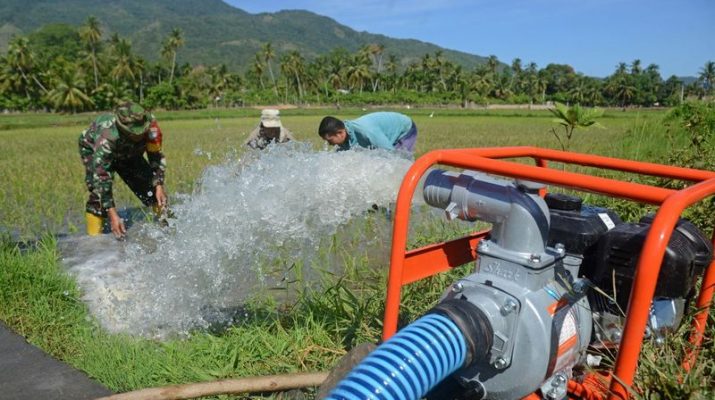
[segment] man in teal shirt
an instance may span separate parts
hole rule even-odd
[[[363,116],[357,119],[344,121],[328,115],[321,121],[318,132],[321,137],[329,143],[338,146],[338,150],[346,150],[357,147],[370,148],[380,148],[390,150],[400,150],[413,153],[417,135],[417,129],[412,119],[405,115],[394,112],[375,112]]]

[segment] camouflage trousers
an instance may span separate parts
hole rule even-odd
[[[136,157],[128,160],[115,161],[113,165],[112,177],[114,181],[114,172],[116,172],[144,205],[149,206],[157,203],[154,193],[154,187],[152,183],[153,174],[150,166],[147,160],[143,157]],[[86,211],[92,214],[103,217],[107,217],[107,211],[102,207],[99,196],[95,193],[92,179],[94,172],[91,165],[91,157],[82,157],[82,161],[85,167],[85,183],[89,193],[89,198],[86,204]]]

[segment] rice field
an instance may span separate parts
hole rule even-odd
[[[290,372],[328,370],[347,350],[360,343],[379,340],[386,281],[385,268],[389,243],[376,253],[356,245],[323,249],[325,257],[339,257],[345,268],[340,275],[326,273],[317,287],[306,286],[289,307],[274,303],[268,295],[247,305],[242,323],[215,331],[196,331],[188,337],[161,341],[105,332],[91,317],[77,285],[61,268],[56,237],[82,234],[85,194],[83,171],[77,148],[77,137],[95,115],[0,115],[0,290],[0,318],[19,333],[54,356],[75,366],[116,392],[161,385]],[[155,113],[164,133],[164,149],[168,163],[166,184],[170,199],[177,202],[194,191],[204,168],[244,156],[243,141],[258,122],[259,110],[203,110]],[[556,126],[547,111],[419,109],[402,110],[416,121],[419,130],[416,157],[433,149],[524,145],[554,148],[559,146],[550,129]],[[600,121],[604,128],[576,132],[571,151],[657,162],[665,158],[672,146],[683,145],[678,139],[672,139],[661,124],[662,111],[608,111]],[[712,337],[714,332],[712,314],[702,360],[683,384],[672,373],[673,359],[685,345],[677,334],[668,348],[649,349],[642,362],[639,387],[644,398],[711,398],[715,368]],[[350,120],[366,111],[358,109],[294,109],[281,111],[283,123],[299,141],[307,142],[317,151],[325,148],[317,134],[318,121],[327,114]],[[402,319],[409,321],[428,309],[455,277],[465,273],[468,267],[412,284],[403,293]],[[413,247],[462,234],[465,227],[430,219],[410,237]],[[141,209],[141,205],[123,183],[115,185],[115,196],[119,209]],[[379,213],[365,217],[364,229],[387,229],[379,223],[385,219]],[[23,250],[16,242],[31,242],[35,245]]]

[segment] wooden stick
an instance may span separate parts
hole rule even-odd
[[[174,385],[154,388],[150,388],[103,397],[96,400],[170,400],[191,399],[199,397],[223,394],[239,394],[244,393],[282,391],[306,387],[319,386],[326,378],[328,373],[319,372],[315,373],[302,373],[253,377],[188,384]]]

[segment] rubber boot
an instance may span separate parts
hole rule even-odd
[[[104,218],[93,214],[88,212],[87,211],[85,215],[86,219],[86,223],[87,233],[90,236],[96,236],[101,234],[103,229]]]
[[[160,227],[167,227],[169,226],[168,217],[168,212],[169,211],[162,207],[161,208],[158,204],[154,204],[152,207],[154,213],[156,217],[156,221],[157,221]]]

